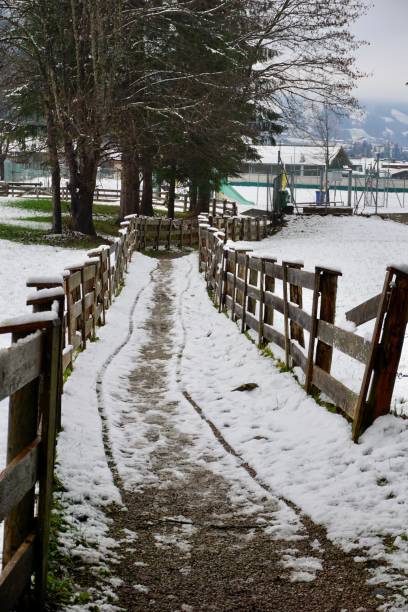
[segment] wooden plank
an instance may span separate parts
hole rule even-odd
[[[70,314],[71,320],[75,320],[76,319],[82,315],[82,300],[77,300],[71,307]]]
[[[79,271],[75,272],[69,276],[66,280],[67,292],[71,293],[73,291],[78,288],[81,284],[81,272]]]
[[[0,350],[0,400],[10,396],[38,377],[41,373],[42,361],[42,337],[41,333],[35,333],[31,337],[26,339],[22,342],[16,343],[10,347]]]
[[[276,330],[271,326],[265,323],[264,324],[264,337],[268,340],[276,344],[281,348],[284,350],[285,348],[285,339],[284,335]]]
[[[337,292],[338,278],[341,274],[341,272],[319,267],[315,270],[320,272],[320,305],[319,320],[332,324],[335,322]],[[315,361],[316,365],[330,374],[333,354],[333,348],[319,339],[317,343]]]
[[[311,327],[311,316],[301,308],[290,303],[288,305],[288,310],[289,318],[308,331],[310,331]]]
[[[244,267],[246,264],[246,253],[244,252],[239,252],[238,250],[237,255],[237,264],[240,266]]]
[[[386,308],[379,345],[377,345],[375,359],[373,365],[373,375],[368,397],[362,416],[361,427],[363,431],[378,418],[389,413],[402,350],[404,342],[408,318],[408,273],[390,267],[387,274],[396,274],[389,284],[390,294],[386,304]]]
[[[288,268],[288,281],[289,283],[297,286],[312,290],[314,289],[314,279],[315,275],[314,273],[295,268]]]
[[[258,333],[259,331],[259,322],[254,315],[246,311],[245,318],[245,324],[250,328]]]
[[[94,329],[93,319],[87,319],[85,322],[85,332],[86,338],[88,338],[93,335],[93,327]]]
[[[287,277],[288,271],[288,267],[286,262],[283,262],[283,292],[284,314],[284,321],[285,343],[285,359],[286,367],[290,367],[290,353],[289,346],[290,340],[289,333],[289,329],[288,296],[288,281]]]
[[[346,318],[357,326],[359,326],[371,320],[376,318],[380,303],[382,295],[383,294],[379,294],[375,296],[346,312]]]
[[[253,271],[260,272],[261,270],[262,265],[261,264],[261,257],[251,256],[249,262],[248,268]]]
[[[317,337],[328,345],[337,349],[355,359],[366,365],[369,355],[371,347],[371,342],[360,336],[351,332],[342,329],[334,325],[321,320],[318,322],[317,333]]]
[[[265,304],[272,307],[276,310],[282,314],[284,313],[284,304],[283,299],[276,295],[267,291],[265,291]]]
[[[245,281],[239,277],[237,275],[236,280],[236,289],[240,291],[244,291],[245,289]]]
[[[38,544],[36,550],[35,583],[36,601],[40,610],[44,608],[47,584],[49,553],[49,540],[52,505],[53,485],[55,461],[57,418],[57,408],[60,390],[58,380],[61,367],[61,355],[59,339],[61,332],[59,319],[53,327],[47,330],[44,340],[44,366],[39,405],[41,417],[41,453],[39,460],[38,531]]]
[[[64,350],[62,358],[63,366],[62,364],[63,370],[64,374],[66,370],[72,363],[73,357],[73,353],[72,349],[68,350]]]
[[[15,608],[21,596],[30,583],[31,577],[33,571],[35,534],[29,534],[7,564],[0,576],[0,610],[6,612]]]
[[[252,285],[248,284],[247,290],[247,294],[248,298],[250,298],[254,299],[258,301],[260,300],[260,289]]]
[[[83,277],[85,282],[87,282],[94,279],[96,275],[97,266],[93,265],[89,265],[85,267]]]
[[[304,371],[302,372],[306,372],[307,366],[307,358],[297,345],[292,341],[290,343],[290,353],[295,365],[299,366]]]
[[[37,438],[17,455],[0,474],[0,521],[3,521],[7,514],[22,500],[26,493],[34,487],[36,481],[37,473],[38,447],[41,439]]]
[[[237,302],[235,302],[235,314],[237,318],[242,318],[243,309],[241,305]]]
[[[77,333],[73,334],[72,343],[74,350],[76,350],[80,347],[82,343],[82,339],[80,335]]]
[[[280,265],[270,262],[265,262],[265,274],[272,277],[276,279],[283,280],[283,267]]]
[[[94,291],[87,293],[84,298],[84,302],[85,308],[86,310],[90,308],[95,302],[95,295]]]
[[[355,410],[358,398],[358,395],[352,391],[342,383],[326,372],[319,367],[315,365],[313,369],[312,382],[317,388],[328,396],[333,402],[337,406],[343,410],[346,414],[352,418],[354,418]]]

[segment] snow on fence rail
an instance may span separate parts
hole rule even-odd
[[[283,349],[287,368],[298,366],[303,370],[305,377],[305,390],[311,394],[316,389],[325,394],[353,423],[353,440],[357,441],[361,433],[377,418],[389,412],[408,318],[408,271],[394,267],[388,267],[382,293],[347,312],[348,319],[358,325],[375,319],[374,332],[370,340],[335,325],[337,282],[341,272],[318,266],[313,272],[305,271],[300,263],[284,261],[280,264],[273,258],[255,256],[247,249],[237,249],[225,243],[227,238],[234,239],[234,233],[230,231],[228,221],[223,221],[225,232],[204,224],[200,224],[200,271],[204,272],[208,286],[213,292],[214,299],[220,310],[229,313],[233,320],[239,322],[242,332],[253,330],[257,335],[259,347],[271,342]],[[354,392],[331,374],[333,348],[364,365],[364,370],[359,393]],[[303,306],[303,289],[312,293],[312,312],[307,312]],[[275,320],[281,317],[280,326]]]

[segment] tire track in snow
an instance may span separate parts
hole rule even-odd
[[[191,286],[191,275],[193,268],[192,264],[189,262],[188,281],[179,297],[178,304],[178,311],[182,329],[182,340],[177,357],[177,382],[183,396],[188,402],[200,417],[209,427],[217,441],[223,448],[226,452],[234,457],[238,460],[238,466],[246,471],[252,480],[265,491],[270,495],[281,500],[298,514],[307,519],[300,507],[288,500],[276,494],[269,485],[260,479],[255,469],[245,461],[238,451],[226,440],[222,433],[211,419],[206,415],[204,410],[200,407],[187,390],[183,388],[182,375],[182,363],[186,346],[186,342],[187,334],[183,316],[184,312],[184,297]]]
[[[105,361],[97,373],[95,388],[97,399],[97,405],[102,427],[102,438],[107,464],[112,474],[113,480],[115,485],[122,494],[124,489],[123,482],[119,474],[117,464],[114,458],[112,444],[110,438],[110,433],[103,392],[103,383],[105,375],[111,363],[129,343],[133,335],[135,327],[133,318],[137,306],[143,294],[153,282],[153,277],[159,266],[158,263],[155,268],[149,273],[149,280],[137,293],[130,310],[128,319],[129,323],[128,332],[124,340],[109,356]]]

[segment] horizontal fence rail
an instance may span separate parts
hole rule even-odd
[[[318,389],[353,422],[353,438],[356,442],[360,434],[377,418],[389,412],[408,316],[408,276],[407,271],[392,267],[388,268],[382,293],[348,312],[347,317],[357,325],[375,319],[375,326],[371,340],[335,325],[337,285],[340,272],[319,266],[312,272],[303,270],[302,263],[285,261],[279,264],[276,259],[256,256],[248,249],[240,249],[225,244],[229,230],[224,222],[224,232],[201,222],[199,239],[200,249],[199,269],[203,273],[216,305],[238,323],[242,332],[252,330],[256,335],[260,347],[272,342],[284,350],[286,368],[300,367],[304,374],[306,391],[312,394]],[[354,392],[332,374],[333,349],[365,366],[359,393]],[[310,292],[312,306],[309,313],[304,307],[304,291]]]

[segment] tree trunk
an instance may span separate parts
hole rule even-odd
[[[198,191],[197,213],[205,212],[209,212],[209,205],[211,193],[211,190],[209,182],[200,184]]]
[[[121,187],[120,210],[120,218],[122,219],[126,216],[132,214],[139,214],[139,206],[140,200],[139,191],[140,187],[139,170],[137,159],[134,153],[126,151],[122,153],[122,166]]]
[[[70,175],[70,179],[68,187],[71,198],[71,213],[73,230],[89,235],[95,235],[95,230],[93,222],[93,199],[95,188],[98,163],[98,156],[95,149],[84,143],[78,143],[76,152],[72,142],[68,140],[65,144],[65,152]]]
[[[152,172],[151,168],[143,168],[143,186],[141,208],[141,214],[145,216],[153,216],[153,204],[152,200],[153,196],[152,187]]]
[[[192,212],[197,210],[197,204],[198,190],[196,182],[192,180],[191,179],[189,187],[190,205],[190,211],[193,211]]]
[[[53,115],[51,111],[49,111],[47,119],[47,140],[49,160],[51,171],[52,206],[53,212],[53,222],[52,229],[53,233],[58,234],[62,233],[61,195],[61,179],[60,166],[58,156],[57,133]]]
[[[2,154],[0,156],[0,181],[4,181],[5,179],[5,165],[6,155]]]
[[[175,213],[175,183],[176,185],[175,168],[173,164],[171,167],[171,172],[169,184],[168,201],[168,218],[174,219]]]

